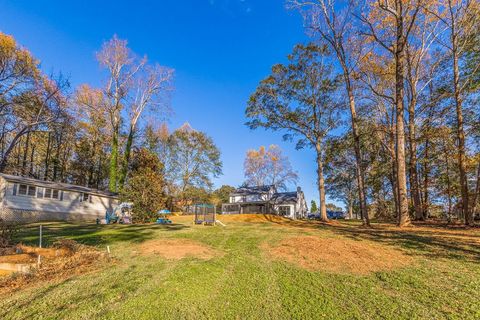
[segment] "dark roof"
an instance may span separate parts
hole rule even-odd
[[[262,193],[266,193],[270,191],[270,190],[275,187],[272,185],[266,185],[264,186],[242,187],[236,189],[232,194],[241,195],[249,195]]]
[[[282,193],[277,193],[273,194],[272,199],[271,199],[275,204],[288,203],[294,202],[295,204],[297,201],[297,192],[284,192]]]
[[[113,198],[117,197],[117,194],[112,192],[107,191],[103,191],[81,186],[63,183],[47,181],[30,178],[24,177],[5,174],[0,173],[0,177],[2,177],[6,180],[18,183],[23,183],[43,187],[70,191],[74,191],[76,192],[93,194],[106,197],[113,197]]]

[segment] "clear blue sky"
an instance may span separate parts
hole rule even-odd
[[[160,0],[114,1],[0,0],[0,31],[13,35],[19,43],[28,48],[41,62],[45,72],[61,72],[69,77],[73,88],[82,83],[101,85],[102,74],[93,56],[104,41],[110,39],[115,34],[129,41],[129,46],[138,54],[146,54],[150,60],[176,69],[175,91],[172,103],[173,114],[168,122],[172,129],[187,121],[196,129],[203,131],[212,137],[222,152],[223,169],[224,175],[215,181],[216,185],[228,184],[236,186],[243,182],[243,163],[246,150],[262,145],[279,144],[300,176],[299,184],[304,189],[308,202],[312,199],[318,199],[314,153],[310,149],[296,151],[293,143],[283,142],[281,133],[258,130],[252,131],[244,125],[246,121],[244,114],[247,100],[261,79],[268,75],[273,64],[283,62],[296,43],[308,41],[303,28],[302,20],[298,13],[286,10],[283,0]]]

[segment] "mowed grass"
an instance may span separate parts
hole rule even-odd
[[[345,222],[332,226],[315,223],[294,223],[269,221],[257,222],[226,221],[227,227],[194,226],[189,218],[174,218],[175,224],[167,226],[153,225],[102,225],[63,223],[44,223],[44,242],[48,245],[59,238],[68,238],[105,250],[109,245],[116,262],[99,266],[98,271],[67,278],[35,283],[17,291],[0,296],[0,319],[480,319],[480,230],[449,230],[418,227],[404,230],[377,224],[373,230],[361,229],[358,222]],[[341,274],[319,270],[306,270],[294,264],[272,258],[265,250],[265,244],[274,245],[283,239],[298,236],[317,236],[324,240],[326,247],[332,239],[346,239],[377,244],[396,250],[402,250],[415,261],[403,268],[365,274]],[[219,254],[208,260],[189,257],[179,260],[170,260],[158,255],[143,255],[138,253],[138,247],[147,240],[186,239],[209,246]],[[38,244],[38,224],[32,224],[23,229],[17,238],[25,244]]]

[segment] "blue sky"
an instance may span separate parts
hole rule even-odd
[[[95,53],[104,41],[110,39],[115,34],[129,41],[129,46],[138,54],[147,55],[149,60],[176,69],[175,90],[172,103],[173,114],[169,120],[169,127],[175,128],[186,122],[212,136],[222,153],[224,175],[215,181],[216,185],[228,184],[236,186],[243,182],[243,163],[246,150],[264,145],[279,144],[300,176],[299,184],[304,189],[308,202],[312,199],[318,199],[314,152],[309,149],[296,151],[293,143],[283,142],[281,133],[258,130],[252,131],[244,125],[246,121],[244,114],[247,100],[261,79],[268,75],[273,64],[284,62],[296,43],[309,41],[304,32],[301,16],[296,12],[285,10],[284,0],[160,0],[114,1],[0,0],[0,31],[13,35],[19,43],[28,48],[41,62],[45,72],[61,72],[69,78],[73,88],[82,83],[88,83],[95,86],[101,85],[103,76],[95,60]]]

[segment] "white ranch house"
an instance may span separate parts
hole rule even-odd
[[[92,221],[104,218],[107,211],[112,211],[119,203],[118,197],[113,193],[102,191],[80,186],[62,183],[52,182],[17,176],[4,174],[0,174],[0,218],[11,221],[28,222],[47,220],[88,220]]]

